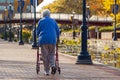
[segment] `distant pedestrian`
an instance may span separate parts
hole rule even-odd
[[[59,42],[59,37],[60,33],[59,28],[55,20],[51,18],[50,17],[50,11],[48,9],[44,9],[46,10],[43,10],[42,15],[42,19],[39,20],[37,29],[38,43],[38,44],[41,48],[41,52],[43,60],[45,75],[49,75],[50,68],[51,66],[51,74],[55,74],[56,72],[55,57],[55,49],[57,42],[58,40]]]

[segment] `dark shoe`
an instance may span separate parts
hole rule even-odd
[[[54,65],[51,69],[51,74],[55,74],[56,72],[56,67]]]
[[[49,76],[49,74],[46,74],[46,76]]]

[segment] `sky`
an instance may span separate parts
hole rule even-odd
[[[43,6],[50,4],[48,3],[51,3],[56,0],[43,0],[43,2],[36,8],[38,12]]]

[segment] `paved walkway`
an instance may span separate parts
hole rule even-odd
[[[23,45],[19,46],[18,43],[16,43],[0,40],[0,80],[120,80],[120,70],[112,68],[102,65],[95,64],[93,65],[75,65],[76,59],[68,56],[62,55],[60,53],[60,66],[62,71],[60,75],[57,73],[56,75],[44,76],[43,71],[43,66],[41,66],[41,71],[37,76],[36,72],[36,68],[35,70],[36,64],[36,50],[32,49],[31,50],[31,45]]]

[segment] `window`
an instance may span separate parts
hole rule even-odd
[[[15,1],[13,0],[7,0],[8,3],[11,3],[9,2],[13,3]]]
[[[5,6],[0,6],[0,10],[4,10],[5,8]]]
[[[30,6],[27,6],[27,11],[30,12]]]
[[[7,1],[5,0],[0,0],[0,3],[5,3]]]

